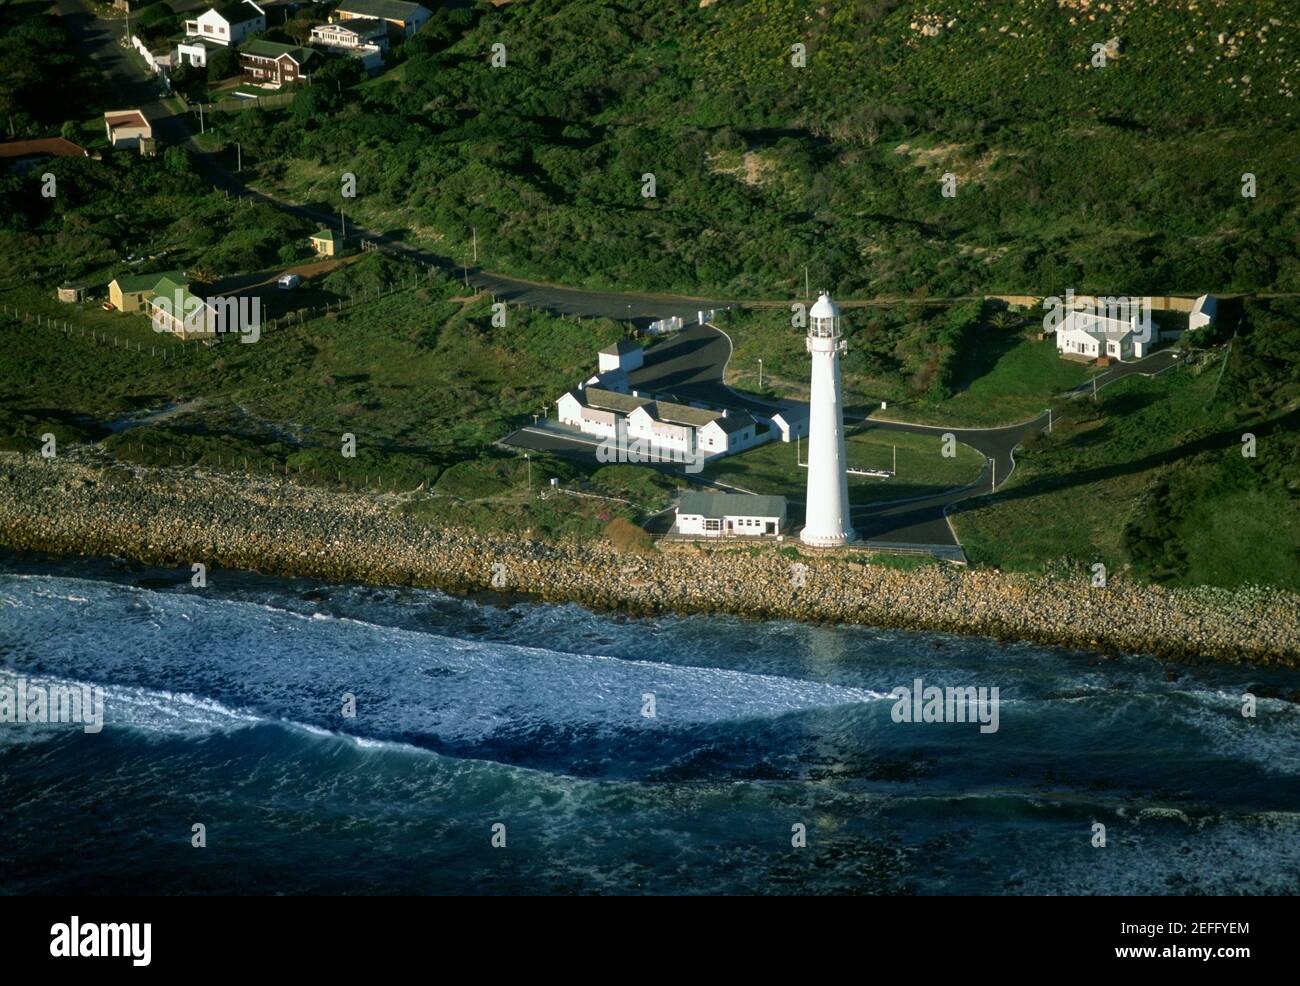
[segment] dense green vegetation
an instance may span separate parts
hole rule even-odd
[[[292,198],[336,203],[343,171],[359,176],[358,218],[410,234],[460,257],[473,225],[488,267],[566,283],[758,297],[800,293],[806,263],[814,283],[848,294],[964,295],[994,291],[1060,293],[1065,289],[1142,293],[1299,288],[1295,91],[1300,57],[1290,0],[1090,4],[1044,0],[951,0],[936,16],[897,0],[725,0],[706,6],[639,0],[618,4],[541,0],[474,9],[474,24],[448,24],[408,41],[398,77],[341,91],[313,85],[287,115],[230,121],[259,171],[259,184]],[[1092,67],[1092,46],[1116,37],[1121,45],[1104,67]],[[1240,195],[1246,172],[1258,179],[1257,198]],[[939,193],[944,173],[957,176],[956,197]],[[795,43],[807,45],[806,67],[790,65]],[[494,44],[505,45],[506,65],[491,67]],[[655,175],[655,197],[642,196],[645,174]]]
[[[4,139],[41,137],[59,135],[64,124],[84,117],[87,97],[100,93],[104,87],[95,67],[85,62],[60,18],[44,12],[44,3],[11,3],[0,6],[0,129]]]

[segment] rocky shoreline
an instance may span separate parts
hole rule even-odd
[[[196,471],[101,469],[95,466],[9,453],[0,455],[0,542],[13,549],[63,555],[116,555],[154,564],[193,564],[344,582],[420,586],[464,593],[488,589],[635,613],[717,613],[981,635],[1114,652],[1147,653],[1170,659],[1300,667],[1300,596],[1275,590],[1169,589],[1114,579],[1108,588],[1091,588],[1086,581],[934,565],[909,571],[812,554],[794,560],[771,547],[666,545],[649,554],[623,554],[606,542],[543,542],[507,534],[428,526],[400,514],[396,497],[329,492],[272,479]]]

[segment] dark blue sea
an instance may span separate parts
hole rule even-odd
[[[433,591],[333,585],[213,571],[204,590],[191,587],[190,574],[111,561],[36,561],[0,559],[0,686],[78,684],[105,689],[105,728],[93,734],[74,724],[0,724],[0,892],[8,894],[1296,894],[1300,884],[1300,674],[1225,667],[1193,668],[1156,661],[944,635],[699,616],[643,618],[499,598],[463,599]],[[894,722],[892,688],[924,684],[999,688],[998,731],[967,722]],[[1244,692],[1258,696],[1255,718],[1241,715]],[[192,846],[194,824],[206,826],[206,847]],[[342,715],[345,692],[355,696],[355,717]]]

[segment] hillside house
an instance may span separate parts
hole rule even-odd
[[[210,8],[197,18],[185,21],[185,33],[187,38],[202,38],[223,46],[237,46],[251,36],[267,29],[265,10],[251,0],[239,0],[239,2],[227,4],[219,8]]]
[[[144,274],[126,275],[114,279],[108,286],[108,301],[120,312],[132,312],[142,310],[153,296],[155,288],[159,282],[165,279],[175,283],[188,284],[183,271],[169,271]]]
[[[107,138],[112,148],[140,148],[142,140],[152,140],[153,135],[151,125],[141,110],[130,109],[126,110],[105,112],[104,116]]]
[[[244,44],[240,51],[240,63],[243,76],[263,85],[278,87],[309,80],[309,72],[318,56],[312,49],[256,39]]]
[[[688,536],[715,537],[778,537],[785,525],[787,517],[786,499],[782,496],[720,493],[688,492],[681,495],[676,511],[673,533]]]
[[[402,36],[411,36],[432,17],[431,11],[420,5],[402,0],[342,0],[330,18],[332,22],[346,22],[352,20],[378,20],[385,23],[392,32]]]
[[[355,18],[311,27],[310,42],[327,48],[346,50],[369,46],[376,46],[385,50],[389,47],[388,26],[386,22],[376,18]]]
[[[348,21],[315,26],[311,30],[310,43],[316,48],[330,54],[343,55],[357,59],[365,71],[373,73],[382,69],[389,44],[387,22],[372,18],[357,18]]]

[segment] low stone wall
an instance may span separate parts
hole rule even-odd
[[[1177,590],[1113,580],[1107,589],[1090,588],[1086,582],[935,565],[909,572],[824,554],[790,558],[770,546],[678,546],[641,555],[621,554],[605,542],[537,542],[519,536],[426,526],[400,515],[396,497],[333,493],[274,480],[191,471],[112,470],[9,453],[0,455],[0,542],[17,549],[81,555],[117,555],[157,564],[203,564],[332,581],[415,585],[461,591],[492,588],[522,592],[541,599],[638,612],[706,612],[979,634],[1106,650],[1144,652],[1174,658],[1300,665],[1300,596],[1274,591]]]

